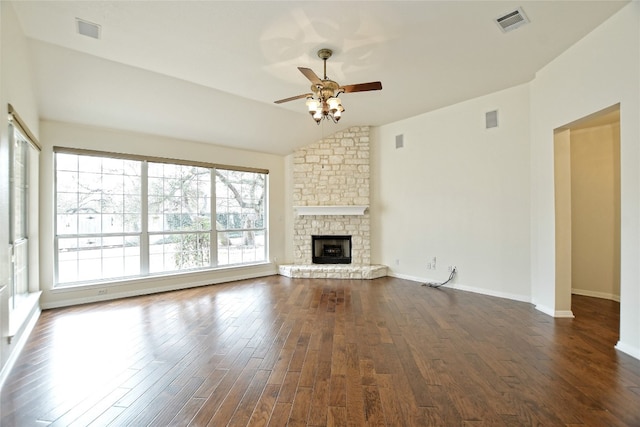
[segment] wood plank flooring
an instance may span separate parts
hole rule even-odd
[[[554,319],[534,310],[533,305],[444,288],[434,289],[401,279],[351,280],[292,279],[276,276],[43,312],[25,348],[1,392],[1,426],[415,426],[640,426],[640,362],[614,349],[618,339],[619,305],[613,301],[573,296],[574,319]]]

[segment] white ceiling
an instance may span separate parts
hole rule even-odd
[[[625,1],[338,1],[42,1],[22,0],[12,2],[21,25],[30,42],[40,114],[44,118],[161,135],[277,154],[287,154],[338,130],[357,125],[382,125],[530,81],[534,73],[629,2]],[[318,127],[305,110],[304,99],[278,105],[272,101],[309,92],[309,82],[295,67],[308,67],[322,75],[322,62],[315,54],[322,46],[335,50],[327,66],[327,75],[343,85],[381,80],[384,90],[341,95],[346,111],[338,125],[326,121]],[[522,6],[531,23],[504,34],[493,19]],[[101,25],[100,41],[76,33],[76,17]]]

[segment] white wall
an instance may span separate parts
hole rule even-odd
[[[555,273],[553,151],[553,131],[557,128],[620,102],[621,165],[621,317],[619,349],[640,358],[640,294],[640,139],[640,9],[640,2],[631,3],[537,73],[531,85],[532,236],[531,280],[533,300],[541,310],[552,314],[567,310],[564,294],[570,293],[570,289],[560,289],[556,295],[554,279]]]
[[[0,289],[9,284],[10,269],[8,248],[9,244],[9,181],[8,112],[7,105],[11,103],[30,130],[38,137],[38,117],[37,108],[31,75],[31,65],[29,61],[27,42],[18,23],[17,17],[10,2],[0,2],[0,188]],[[24,327],[19,331],[9,344],[6,338],[8,331],[8,302],[9,292],[6,288],[0,295],[0,323],[1,327],[0,352],[0,385],[4,374],[7,372],[7,364],[16,357],[26,335]]]
[[[54,205],[53,201],[54,185],[53,154],[52,147],[59,146],[141,155],[217,163],[238,166],[269,169],[269,233],[270,259],[283,259],[285,252],[285,225],[283,219],[285,215],[285,162],[284,157],[222,147],[213,145],[153,136],[50,121],[42,121],[40,129],[43,148],[41,155],[41,221],[40,225],[42,242],[40,271],[43,308],[47,308],[173,289],[276,274],[276,268],[272,264],[250,267],[221,269],[213,271],[181,274],[160,278],[147,278],[129,281],[110,286],[106,295],[98,295],[99,290],[94,286],[58,289],[53,289],[54,271],[53,259],[54,219]]]
[[[389,265],[391,275],[421,281],[442,281],[448,277],[448,265],[456,265],[458,272],[454,287],[525,301],[530,301],[530,233],[529,92],[527,84],[377,128],[372,136],[372,263]],[[499,127],[485,130],[485,112],[498,109]],[[396,149],[396,134],[404,138],[404,148]],[[426,268],[435,255],[436,269]]]
[[[619,122],[582,129],[570,129],[571,221],[571,251],[572,293],[609,299],[620,301],[620,240],[619,225],[620,213]]]

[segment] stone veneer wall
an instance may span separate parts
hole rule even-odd
[[[294,206],[319,206],[370,205],[370,176],[369,127],[352,127],[294,152],[293,201]],[[294,264],[312,264],[311,235],[352,235],[352,264],[370,266],[370,219],[368,211],[364,215],[326,216],[327,215],[296,216],[294,226]]]

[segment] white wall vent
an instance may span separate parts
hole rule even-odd
[[[498,127],[498,112],[499,111],[495,110],[494,111],[490,111],[485,113],[485,121],[486,129],[494,128]]]
[[[96,39],[100,39],[101,31],[101,26],[97,24],[78,18],[76,18],[76,24],[77,32],[82,35],[90,37]]]
[[[515,10],[495,19],[495,21],[503,32],[511,31],[525,24],[530,22],[528,18],[521,7],[520,7]]]

